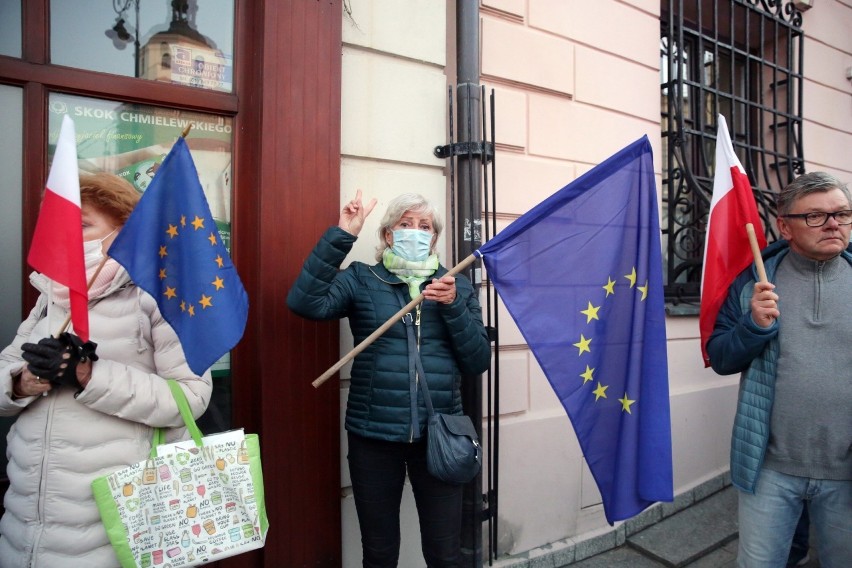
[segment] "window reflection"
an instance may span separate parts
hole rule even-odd
[[[77,143],[78,168],[82,172],[108,171],[128,180],[141,194],[146,191],[176,139],[189,124],[193,125],[186,140],[217,229],[226,248],[231,249],[231,181],[233,121],[230,117],[153,106],[83,97],[51,92],[48,109],[48,161],[52,160],[63,116],[67,115],[74,120]],[[230,354],[226,354],[210,368],[214,379],[213,393],[208,412],[197,423],[206,432],[231,429],[231,401]]]
[[[0,350],[11,342],[15,336],[15,331],[22,319],[21,308],[22,291],[21,282],[22,218],[21,220],[23,185],[22,170],[23,142],[23,92],[20,88],[0,84],[0,129],[3,133],[4,141],[0,148],[0,169],[3,173],[3,182],[0,186],[0,194],[3,200],[3,206],[0,210],[0,240],[3,244],[3,269],[0,273],[0,289],[4,299],[0,304]]]
[[[21,0],[0,0],[0,55],[16,57],[21,57],[22,49],[22,29]]]
[[[22,231],[23,181],[22,177],[23,135],[23,91],[19,88],[0,84],[0,130],[5,137],[0,149],[0,169],[3,173],[3,181],[0,185],[0,194],[3,200],[3,206],[0,210],[0,240],[3,244],[3,270],[0,274],[0,289],[3,299],[0,303],[0,350],[10,344],[15,337],[16,330],[26,312],[22,313]],[[0,417],[0,483],[6,474],[6,437],[15,417]],[[0,30],[5,28],[0,17]],[[0,5],[9,3],[0,0]],[[6,12],[0,8],[0,15]]]
[[[78,0],[74,2],[51,0],[51,63],[225,92],[233,91],[233,48],[234,0],[112,0],[111,5],[103,0]]]
[[[192,125],[187,141],[197,168],[201,184],[226,247],[230,248],[230,223],[232,118],[202,113],[52,93],[49,104],[49,139],[48,158],[52,157],[62,118],[66,114],[74,120],[77,140],[78,166],[82,172],[108,171],[126,179],[141,193],[145,191],[175,140],[188,125]]]

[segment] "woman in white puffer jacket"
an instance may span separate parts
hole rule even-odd
[[[172,428],[169,439],[184,438],[183,422],[165,379],[177,379],[185,392],[195,418],[204,413],[211,396],[210,372],[199,377],[189,369],[176,334],[160,313],[154,299],[133,284],[125,270],[110,258],[89,291],[89,326],[97,357],[77,364],[75,387],[41,379],[31,372],[22,352],[23,344],[35,344],[57,332],[68,314],[68,294],[43,275],[34,273],[29,280],[42,293],[28,318],[20,325],[14,342],[0,353],[0,416],[18,416],[7,438],[9,488],[4,499],[5,513],[0,521],[0,568],[69,567],[101,568],[118,566],[89,487],[94,478],[143,460],[149,454],[154,426]],[[107,174],[80,177],[84,240],[94,252],[86,257],[87,270],[93,271],[138,200],[138,194],[123,179]]]

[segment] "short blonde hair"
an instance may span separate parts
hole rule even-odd
[[[376,259],[381,261],[385,250],[388,246],[385,235],[392,232],[392,227],[397,224],[407,211],[414,211],[431,217],[434,234],[433,245],[430,249],[430,253],[434,254],[434,245],[443,228],[443,223],[439,213],[433,204],[420,194],[412,193],[406,193],[398,196],[389,203],[378,230],[379,242],[377,248]]]
[[[81,202],[90,205],[109,218],[119,226],[123,226],[141,197],[131,184],[122,178],[113,174],[103,172],[94,174],[85,174],[80,176],[80,194]]]

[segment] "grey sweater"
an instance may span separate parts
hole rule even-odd
[[[813,261],[791,251],[779,266],[775,277],[776,291],[779,297],[779,351],[774,404],[771,413],[769,442],[764,466],[786,474],[817,479],[852,480],[852,303],[849,298],[852,287],[852,269],[846,261],[838,257],[824,262]]]

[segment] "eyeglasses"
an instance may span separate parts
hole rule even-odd
[[[787,218],[801,218],[805,220],[808,227],[821,227],[828,222],[829,217],[834,218],[838,225],[848,225],[852,224],[852,210],[841,210],[829,213],[827,212],[815,212],[783,215],[780,217]]]

